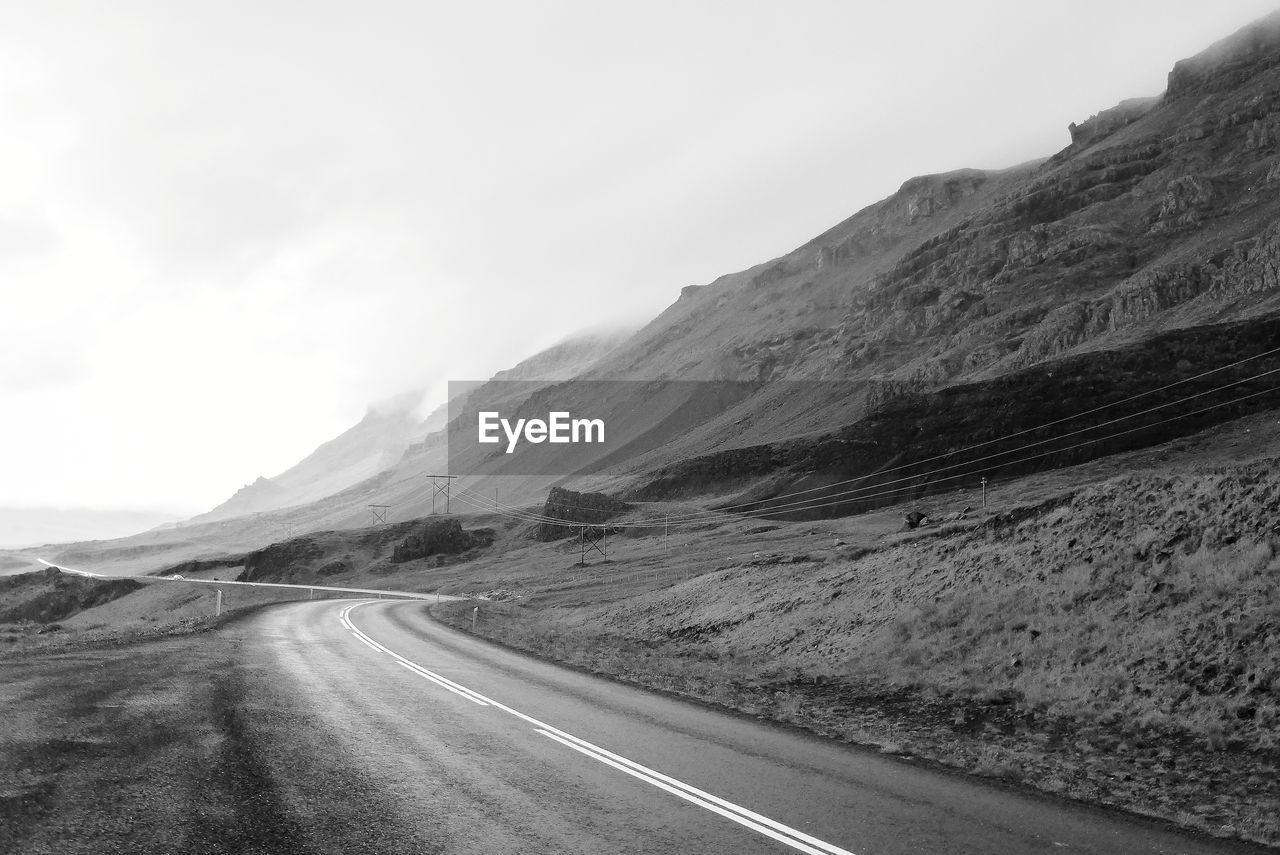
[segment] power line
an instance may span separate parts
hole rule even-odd
[[[823,496],[818,498],[831,498],[855,494],[862,489],[876,489],[891,484],[900,483],[1006,456],[1020,451],[1058,441],[1161,410],[1171,406],[1199,398],[1273,374],[1280,373],[1280,367],[1266,372],[1210,390],[1192,395],[1128,415],[1119,417],[1053,437],[1022,445],[1014,448],[944,467],[887,481],[882,481],[866,487]],[[862,477],[767,499],[721,507],[715,510],[726,511],[741,507],[748,507],[808,493],[825,491],[833,487],[859,480],[863,480],[877,473]],[[919,461],[897,468],[899,469],[914,466],[927,461]],[[1115,435],[1122,435],[1133,432],[1131,429]],[[1145,427],[1165,423],[1159,421]],[[997,465],[1011,465],[1007,463]]]
[[[873,477],[904,469],[992,444],[1006,438],[1015,437],[1116,405],[1107,405],[1057,420],[1042,426],[1019,431],[1002,438],[972,445],[964,449],[950,452],[878,472],[822,486],[783,494],[766,499],[745,502],[669,517],[668,523],[700,522],[719,516],[741,516],[743,512],[736,514],[728,513],[739,509],[753,509],[763,512],[771,513],[790,508],[807,509],[803,507],[811,502],[841,498],[846,502],[882,496],[897,491],[879,492],[859,497],[859,493],[870,490],[879,490],[886,486],[918,480],[953,470],[992,460],[1096,430],[1206,396],[1280,372],[1280,368],[1276,368],[1208,390],[1190,395],[1149,408],[1055,436],[970,460],[899,478],[872,484],[833,494],[828,492],[834,487],[866,480]],[[542,514],[520,512],[527,521],[545,522],[551,524],[565,524],[564,520]],[[824,493],[811,499],[782,504],[776,504],[781,500],[807,495],[814,493]],[[1090,441],[1094,442],[1135,432],[1131,430]],[[590,510],[597,509],[558,503],[560,507]],[[1150,427],[1170,421],[1165,419],[1143,427]],[[1133,400],[1151,392],[1130,396],[1127,400]],[[1024,461],[1020,460],[998,464],[1007,465]],[[1059,449],[1049,453],[1057,453],[1068,449]],[[1160,388],[1168,388],[1178,384],[1174,383]],[[760,506],[766,503],[773,503],[764,508]],[[1268,353],[1280,351],[1278,347]],[[1245,359],[1232,364],[1241,364]],[[1200,377],[1213,372],[1204,372]]]
[[[821,486],[779,495],[768,499],[727,505],[685,516],[698,516],[705,513],[725,512],[751,507],[760,503],[827,491],[835,487],[852,484],[985,447],[1038,431],[1109,409],[1275,354],[1280,354],[1279,346],[1203,372],[1076,413],[988,440],[896,466]],[[1071,432],[1056,438],[1064,438],[1142,415],[1256,379],[1271,374],[1274,370],[1152,408]],[[1055,440],[1051,438],[979,459],[989,459]],[[560,505],[567,508],[591,510],[583,506]],[[879,482],[866,488],[873,489],[890,482]],[[911,480],[927,473],[921,473],[899,480]],[[976,461],[969,461],[958,465],[968,465]],[[672,519],[682,518],[678,515]]]
[[[821,486],[793,492],[767,499],[722,506],[715,510],[726,511],[749,507],[770,501],[830,490],[831,488],[854,483],[949,457],[1069,421],[1161,390],[1151,390],[1124,400],[1059,419],[1039,426],[1018,431],[999,438],[903,464],[892,468]],[[1074,430],[1070,432],[950,466],[889,481],[881,481],[866,488],[873,489],[889,484],[916,479],[925,475],[995,458],[1104,427],[1144,415],[1280,372],[1280,367],[1209,390],[1181,398],[1140,411]],[[1169,384],[1162,389],[1178,384]]]
[[[839,498],[846,495],[860,493],[860,489],[830,496],[820,496],[780,506],[731,514],[718,510],[707,510],[707,516],[700,518],[695,515],[689,515],[674,524],[670,519],[651,522],[631,522],[618,524],[630,528],[650,528],[665,527],[672,524],[681,527],[704,524],[712,520],[711,515],[718,515],[737,520],[745,518],[761,519],[780,511],[789,509],[793,512],[809,511],[899,493],[901,488],[861,495],[854,498]],[[1007,462],[1001,465],[1013,465],[1071,450],[1151,428],[1163,424],[1275,392],[1279,387],[1273,387],[1207,406],[1190,412],[1178,414],[1153,422],[1060,448],[1056,448]],[[506,512],[500,509],[480,507],[468,501],[467,503],[476,509],[527,521],[567,526],[585,525],[577,521],[550,517],[546,515],[512,509]],[[936,480],[947,481],[979,474],[983,470],[979,469],[943,477]],[[920,478],[958,467],[946,467],[911,477]],[[1219,391],[1257,378],[1249,378],[1211,391]],[[1044,443],[1033,443],[995,456],[1000,456]],[[1076,431],[1057,438],[1061,439],[1082,432]],[[1257,375],[1261,377],[1276,372],[1272,371]],[[1195,395],[1182,400],[1191,400],[1202,395]],[[606,524],[585,524],[601,527]],[[1149,412],[1160,408],[1152,408]],[[1104,424],[1113,423],[1119,419]],[[970,465],[981,460],[964,465]]]

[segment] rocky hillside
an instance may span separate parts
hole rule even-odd
[[[937,407],[940,422],[968,417],[947,390],[984,384],[1017,394],[984,403],[981,424],[965,435],[946,429],[922,458],[1086,410],[1109,397],[1105,389],[1121,362],[1143,363],[1116,383],[1133,393],[1220,366],[1217,344],[1191,348],[1167,363],[1155,358],[1175,332],[1202,343],[1245,329],[1253,351],[1231,348],[1239,358],[1268,349],[1267,324],[1280,310],[1280,21],[1278,12],[1176,66],[1163,96],[1130,100],[1069,126],[1070,145],[1042,161],[999,172],[969,170],[910,179],[898,191],[781,258],[685,291],[676,303],[588,374],[592,378],[652,377],[827,381],[821,386],[767,384],[755,398],[635,463],[623,477],[584,484],[653,497],[738,490],[746,479],[770,476],[794,454],[793,437],[827,434],[843,440],[865,440],[870,419],[881,442],[860,446],[829,461],[808,453],[774,484],[775,492],[873,474],[882,466],[909,463],[899,440],[917,441],[921,408]],[[1066,397],[1055,393],[1062,377],[1090,377],[1093,393]],[[728,456],[746,461],[707,477]],[[896,407],[909,421],[887,424]],[[1137,443],[1160,439],[1153,434],[1131,437]],[[1252,401],[1255,407],[1276,406],[1270,398]]]
[[[1044,161],[999,172],[968,170],[910,179],[898,191],[781,258],[683,292],[679,300],[597,369],[602,376],[713,376],[743,378],[845,377],[900,390],[921,390],[1018,368],[1068,354],[1140,339],[1154,331],[1253,316],[1280,308],[1280,16],[1278,12],[1176,66],[1163,97],[1130,100],[1069,127],[1071,145]]]

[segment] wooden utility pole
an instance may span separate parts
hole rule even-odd
[[[374,525],[386,524],[387,520],[387,515],[388,509],[393,506],[386,504],[369,504],[368,507],[372,513]]]
[[[984,475],[981,479],[982,491],[982,508],[985,509],[987,505],[986,504],[986,489],[987,479]]]

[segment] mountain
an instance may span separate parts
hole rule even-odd
[[[636,430],[611,477],[579,449],[561,449],[561,462],[576,454],[588,483],[655,499],[676,493],[725,491],[752,479],[773,478],[776,492],[825,478],[867,476],[1096,407],[1116,405],[1125,395],[1179,380],[1263,350],[1276,331],[1268,322],[1280,309],[1280,19],[1277,12],[1175,66],[1162,96],[1130,99],[1068,127],[1069,145],[1050,157],[1001,171],[969,169],[909,179],[897,191],[785,255],[683,292],[665,312],[567,387],[557,387],[557,408],[585,411]],[[721,411],[707,411],[698,426],[683,418],[711,386],[652,385],[642,409],[631,400],[602,405],[599,388],[587,380],[662,379],[758,382],[760,388],[745,398],[729,395]],[[937,428],[906,453],[901,441],[959,403],[981,407],[982,420],[956,431]],[[465,472],[493,476],[513,471],[507,458],[472,456]],[[1058,392],[1064,370],[1089,382]],[[1128,437],[1137,445],[1169,436],[1162,430]],[[1272,406],[1272,398],[1257,397],[1249,407]],[[831,454],[853,442],[859,454]],[[1117,449],[1101,443],[1087,454]],[[1193,429],[1194,419],[1169,429]]]
[[[1276,272],[1280,206],[1280,70],[1280,18],[1278,12],[1174,67],[1164,96],[1130,100],[1069,127],[1071,144],[1050,158],[1004,171],[965,170],[910,179],[896,192],[786,255],[702,287],[686,287],[679,300],[597,369],[599,376],[675,376],[856,379],[887,392],[935,388],[966,379],[989,377],[1065,355],[1138,341],[1156,331],[1263,314],[1277,309]]]
[[[370,503],[391,504],[393,520],[431,512],[444,471],[463,477],[453,485],[454,509],[492,509],[495,488],[502,503],[540,504],[550,485],[609,491],[638,500],[697,495],[711,503],[735,497],[768,508],[773,497],[802,488],[821,498],[851,478],[873,486],[891,472],[910,476],[879,498],[884,503],[955,486],[927,474],[929,460],[960,461],[959,450],[1021,431],[1028,442],[1052,439],[1035,427],[1060,420],[1073,432],[1081,415],[1106,409],[1083,426],[1136,413],[1130,398],[1175,382],[1176,390],[1143,401],[1165,409],[1116,438],[1083,441],[1017,464],[995,460],[967,473],[1004,477],[1154,444],[1222,420],[1280,406],[1275,384],[1249,375],[1280,367],[1276,357],[1257,357],[1280,342],[1280,13],[1276,12],[1173,67],[1164,94],[1129,100],[1067,125],[1066,147],[1048,157],[1002,170],[968,169],[908,179],[896,191],[779,258],[683,290],[671,307],[626,340],[553,348],[468,391],[456,410],[493,392],[533,412],[552,398],[580,403],[611,424],[628,426],[625,447],[596,458],[557,448],[556,476],[518,477],[502,454],[449,461],[444,430],[413,441],[393,464],[324,498],[259,520],[243,517],[201,530],[206,544],[270,538],[276,519],[307,530],[368,524]],[[689,381],[746,381],[754,385],[706,406],[709,388]],[[636,380],[632,394],[601,398],[597,381]],[[1190,419],[1174,406],[1183,392],[1199,395],[1205,411]],[[833,502],[824,513],[865,510],[866,502]]]
[[[599,363],[615,350],[634,333],[634,329],[616,328],[583,332],[558,343],[523,360],[511,368],[499,371],[490,378],[491,382],[535,381],[539,382],[568,380],[580,375]]]
[[[402,398],[385,407],[371,407],[359,423],[321,446],[285,472],[271,478],[261,477],[237,491],[233,496],[207,513],[194,517],[192,522],[207,522],[267,511],[318,500],[374,475],[395,463],[417,434],[421,420],[413,414],[419,397],[412,400]]]
[[[417,415],[425,394],[420,390],[412,390],[370,407],[360,422],[321,446],[285,472],[269,478],[262,476],[210,511],[192,518],[193,523],[211,522],[301,505],[329,497],[393,467],[406,456],[420,460],[442,439],[429,440],[430,435],[446,426],[450,402],[439,405],[424,418]],[[583,331],[495,374],[490,381],[536,381],[521,388],[535,388],[539,382],[565,380],[582,373],[631,334],[627,329]],[[486,381],[452,382],[449,395],[464,398]]]

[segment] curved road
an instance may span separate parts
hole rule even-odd
[[[821,855],[909,853],[1204,853],[1242,851],[1226,844],[1191,838],[1154,824],[1010,791],[731,716],[535,660],[441,626],[427,616],[422,602],[366,601],[303,602],[266,610],[242,625],[249,680],[244,704],[281,802],[309,828],[342,851],[520,853],[817,853]]]

